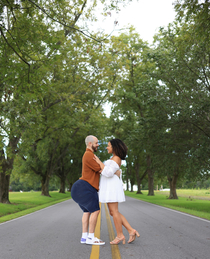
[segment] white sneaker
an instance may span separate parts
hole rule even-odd
[[[85,238],[81,238],[80,243],[82,244],[86,244],[86,239]]]
[[[88,237],[87,236],[86,243],[86,244],[93,245],[104,245],[105,243],[105,242],[101,240],[96,237],[92,238],[92,239]]]

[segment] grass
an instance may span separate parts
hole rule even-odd
[[[194,189],[190,190],[183,189],[182,191],[182,189],[178,189],[177,192],[178,196],[187,197],[191,196],[192,197],[196,197],[210,199],[210,190],[204,189],[198,190]]]
[[[12,204],[4,204],[0,203],[0,223],[31,213],[44,208],[55,204],[66,200],[71,198],[70,193],[62,194],[63,193],[54,192],[50,192],[51,197],[41,196],[41,192],[22,192],[24,193],[16,192],[10,192],[9,195],[9,199],[11,203]]]
[[[206,219],[210,220],[210,190],[176,190],[179,198],[178,200],[171,200],[167,199],[170,192],[160,191],[155,191],[155,196],[147,196],[148,191],[142,191],[143,194],[136,194],[136,192],[131,192],[127,191],[124,193],[128,196],[151,203],[169,208],[183,212]],[[11,204],[0,204],[0,223],[28,214],[52,205],[66,200],[71,198],[70,193],[63,194],[56,192],[50,192],[51,197],[41,196],[41,192],[11,192],[9,197]]]
[[[148,202],[158,205],[176,210],[190,214],[196,216],[210,220],[210,194],[205,193],[203,193],[208,191],[206,190],[198,191],[194,190],[177,190],[177,195],[178,193],[179,198],[180,199],[176,200],[167,199],[168,197],[169,192],[165,192],[155,191],[155,196],[148,196],[148,191],[142,191],[143,194],[136,194],[136,192],[132,192],[126,191],[125,193],[127,196]],[[184,195],[184,197],[180,197],[180,196]]]

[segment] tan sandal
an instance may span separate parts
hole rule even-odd
[[[133,234],[129,234],[130,238],[129,237],[128,243],[133,243],[131,242],[135,241],[136,236],[139,237],[140,237],[140,233],[139,235],[138,231],[134,230],[134,233]]]
[[[125,237],[119,238],[120,237],[116,237],[113,241],[110,242],[110,244],[115,245],[119,244],[122,240],[123,245],[124,243],[125,245]]]

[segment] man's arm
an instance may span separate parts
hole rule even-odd
[[[87,154],[87,156],[85,158],[85,162],[88,166],[88,167],[94,171],[95,172],[99,172],[101,169],[100,165],[93,159],[94,154],[90,153],[91,154]]]

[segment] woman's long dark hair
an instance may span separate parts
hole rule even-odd
[[[110,140],[110,142],[112,146],[113,153],[118,156],[123,160],[125,160],[127,153],[127,147],[122,140],[118,139],[114,139]]]

